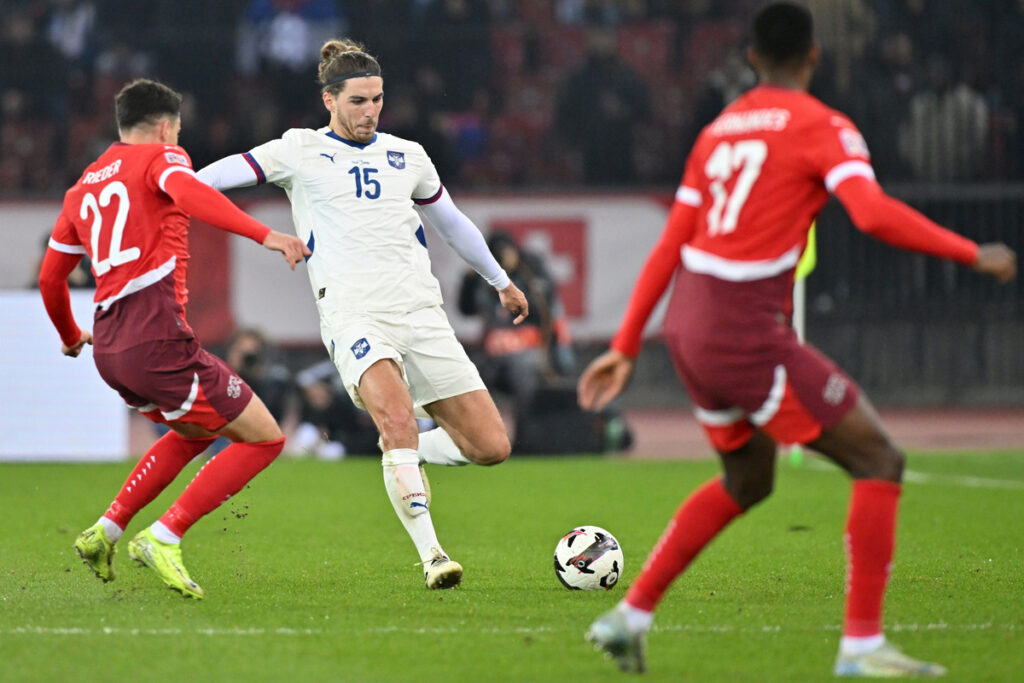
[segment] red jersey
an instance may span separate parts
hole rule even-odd
[[[65,195],[62,212],[55,225],[49,243],[50,248],[64,253],[89,255],[96,280],[96,322],[94,333],[97,350],[114,351],[153,339],[191,338],[193,334],[185,319],[184,307],[187,300],[188,216],[165,191],[165,181],[177,171],[194,175],[188,154],[177,145],[115,143],[88,167],[76,183]]]
[[[796,263],[806,243],[809,227],[828,199],[828,193],[840,180],[856,175],[874,179],[865,140],[849,119],[805,92],[762,86],[749,91],[724,110],[699,136],[690,155],[676,199],[699,208],[699,216],[688,247],[725,261],[710,260],[704,267],[713,271],[721,265],[723,279],[756,279],[780,272]]]
[[[649,257],[635,289],[627,314],[611,346],[633,357],[639,352],[641,330],[680,262],[687,271],[726,282],[744,283],[750,294],[737,298],[750,304],[727,310],[704,301],[699,308],[711,316],[743,320],[755,302],[771,319],[791,313],[791,290],[777,285],[780,276],[792,283],[792,274],[805,247],[810,227],[832,191],[839,197],[858,228],[896,246],[968,263],[976,257],[977,244],[937,225],[909,207],[885,195],[875,181],[867,146],[850,119],[805,92],[762,84],[740,97],[702,130],[690,154],[664,234]],[[686,292],[677,292],[667,316],[686,315]],[[705,320],[691,320],[692,325],[710,327]]]

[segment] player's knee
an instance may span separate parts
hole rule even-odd
[[[865,478],[879,479],[896,482],[901,482],[906,459],[904,453],[887,440],[883,444],[879,444],[873,449],[869,460],[870,468],[865,474]]]
[[[490,466],[502,463],[510,456],[511,446],[507,435],[502,429],[500,432],[489,435],[485,440],[470,447],[469,452],[464,453],[469,460],[476,464]]]
[[[726,478],[724,484],[726,490],[736,503],[745,510],[749,509],[769,497],[773,491],[774,478],[741,478],[737,480]]]

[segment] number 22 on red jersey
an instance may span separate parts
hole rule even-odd
[[[93,265],[96,275],[101,276],[115,266],[123,265],[139,258],[142,251],[137,247],[122,249],[122,242],[125,226],[130,208],[130,201],[127,187],[120,181],[113,181],[102,188],[97,196],[87,191],[82,198],[79,215],[82,220],[87,220],[92,215],[92,221],[90,229],[91,249],[94,258]],[[104,226],[104,218],[101,208],[108,208],[116,197],[117,209],[114,219]],[[105,241],[108,246],[106,258],[99,258],[104,252],[100,250]]]

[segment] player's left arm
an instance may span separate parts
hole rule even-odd
[[[74,235],[70,222],[63,213],[59,216],[41,265],[38,282],[45,309],[60,336],[64,355],[74,357],[78,356],[85,344],[92,344],[92,334],[87,330],[81,330],[75,321],[71,308],[68,278],[80,261],[85,253],[84,247],[70,241],[57,241],[63,235]]]
[[[240,187],[256,186],[260,181],[260,177],[256,167],[242,154],[235,154],[216,161],[197,171],[197,177],[203,182],[218,190],[223,191]]]
[[[1001,244],[981,245],[935,223],[904,203],[887,195],[876,181],[867,145],[858,129],[848,118],[836,112],[830,112],[827,122],[815,128],[806,141],[805,151],[822,176],[826,188],[840,200],[856,227],[867,234],[896,247],[966,264],[1005,282],[1014,276],[1016,269],[1016,258],[1012,250]]]
[[[417,208],[423,217],[432,225],[446,243],[469,265],[497,290],[503,307],[517,317],[514,321],[517,325],[529,315],[529,309],[527,299],[520,289],[512,283],[507,274],[491,253],[480,231],[475,224],[458,209],[443,186],[431,203],[417,203]]]
[[[860,175],[850,177],[836,186],[833,192],[844,206],[856,227],[867,234],[896,247],[962,263],[1005,282],[1013,278],[1016,272],[1016,254],[1005,245],[997,243],[981,245],[934,222],[904,203],[887,195],[873,178]]]

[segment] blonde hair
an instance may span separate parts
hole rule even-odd
[[[367,53],[363,45],[348,38],[328,40],[321,48],[320,53],[321,60],[318,67],[319,80],[323,91],[336,95],[344,89],[345,79],[363,76],[381,76],[381,67],[375,58]]]

